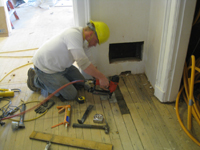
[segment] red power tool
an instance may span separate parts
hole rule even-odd
[[[119,76],[117,75],[113,75],[115,76],[112,76],[110,81],[108,90],[97,89],[97,87],[99,84],[100,86],[99,81],[98,79],[92,80],[88,80],[88,82],[93,84],[95,86],[91,87],[90,88],[88,91],[94,94],[103,95],[109,95],[109,98],[111,98],[112,94],[116,89],[118,85],[119,81]]]

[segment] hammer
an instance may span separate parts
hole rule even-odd
[[[108,134],[109,134],[109,127],[107,123],[105,124],[107,125],[96,125],[82,124],[78,124],[74,123],[73,126],[75,128],[89,128],[93,129],[91,128],[97,129],[101,129],[105,130],[105,133]]]

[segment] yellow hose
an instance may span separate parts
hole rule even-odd
[[[33,64],[34,63],[27,63],[27,64],[20,66],[14,69],[4,76],[0,81],[1,82],[3,82],[1,81],[11,73],[16,70],[25,66]]]
[[[175,104],[176,110],[176,114],[179,122],[181,126],[186,133],[194,142],[200,146],[200,142],[193,137],[189,131],[191,131],[192,125],[192,114],[199,125],[200,125],[200,120],[199,103],[197,103],[193,95],[194,91],[194,84],[199,83],[200,83],[200,80],[196,80],[199,79],[194,77],[199,76],[200,70],[199,68],[195,66],[195,58],[192,54],[191,58],[192,62],[190,67],[187,67],[187,64],[185,63],[183,74],[183,82],[184,84],[181,88],[181,89],[178,94],[176,100],[176,106]],[[188,106],[187,123],[187,128],[184,126],[180,118],[178,106],[181,93],[183,92],[183,89],[185,89],[185,93],[183,93],[183,96],[185,101]],[[192,77],[188,78],[188,73],[190,69],[191,71],[191,76]],[[199,60],[197,60],[196,64],[200,65]],[[196,73],[195,75],[195,71],[197,71]],[[188,131],[187,129],[188,127]]]
[[[191,59],[192,57],[192,61],[191,76],[190,86],[189,97],[188,112],[188,117],[187,126],[190,131],[191,129],[191,124],[192,120],[191,122],[192,114],[193,99],[192,101],[193,97],[194,82],[195,68],[195,58],[192,54]]]
[[[22,50],[12,51],[8,51],[0,52],[0,54],[6,53],[10,53],[23,52],[28,51],[37,50],[39,48],[34,48],[32,49],[28,49]]]
[[[179,102],[179,100],[181,93],[182,92],[184,87],[182,87],[177,96],[176,101],[176,105],[175,103],[176,109],[176,114],[179,122],[182,128],[189,137],[199,146],[200,146],[200,142],[195,139],[189,132],[185,127],[182,122],[180,118],[178,106]]]

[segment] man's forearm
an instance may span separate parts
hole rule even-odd
[[[84,71],[86,73],[98,79],[102,79],[105,78],[105,75],[103,74],[98,70],[97,70],[95,66],[91,63]]]

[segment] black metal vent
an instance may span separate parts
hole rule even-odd
[[[142,52],[144,43],[143,41],[141,42],[124,43],[110,44],[109,47],[109,62],[112,63],[119,61],[141,61],[142,59]]]

